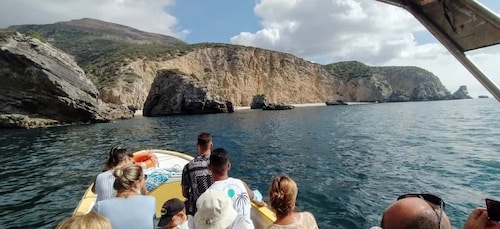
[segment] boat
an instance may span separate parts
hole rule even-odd
[[[158,220],[161,215],[161,207],[166,200],[173,198],[185,199],[182,195],[181,181],[182,169],[193,157],[186,154],[169,150],[149,149],[136,152],[133,155],[146,155],[150,154],[156,156],[157,164],[152,168],[147,168],[151,164],[144,164],[145,174],[151,174],[157,171],[166,171],[170,172],[170,176],[167,181],[152,189],[148,194],[156,199],[156,217]],[[274,222],[276,218],[274,213],[267,207],[259,207],[252,202],[251,216],[256,229],[266,228]],[[73,213],[73,215],[89,213],[95,203],[96,195],[91,191],[92,183],[87,189]]]
[[[465,52],[500,44],[500,17],[496,14],[475,0],[376,0],[378,1],[400,7],[406,10],[410,13],[436,37],[448,50],[499,102],[500,102],[500,90],[465,54]]]

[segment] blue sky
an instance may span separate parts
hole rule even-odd
[[[243,31],[257,31],[260,27],[258,17],[254,14],[253,9],[255,5],[255,0],[213,0],[209,1],[205,0],[180,0],[175,3],[175,6],[165,9],[179,20],[179,30],[187,29],[191,32],[183,39],[189,43],[212,42],[218,42],[229,43],[231,37],[236,35]]]
[[[357,60],[372,66],[416,66],[424,68],[437,75],[448,89],[453,93],[461,85],[466,85],[473,96],[488,93],[447,50],[407,12],[399,8],[372,0],[139,0],[0,0],[0,28],[20,24],[46,24],[88,17],[130,26],[140,30],[174,36],[180,38],[189,43],[210,42],[220,42],[252,46],[289,53],[304,59],[322,64],[350,60]],[[472,61],[497,84],[500,84],[498,65],[500,61],[500,46],[467,53]],[[500,0],[480,0],[480,2],[498,14],[500,10]]]

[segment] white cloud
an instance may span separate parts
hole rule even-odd
[[[28,24],[45,24],[84,18],[93,18],[133,27],[145,31],[159,33],[178,37],[182,37],[190,32],[186,30],[180,31],[176,28],[177,22],[176,18],[165,11],[166,7],[172,6],[176,0],[45,0],[41,1],[31,0],[2,0],[0,3],[0,29],[11,25]]]
[[[324,63],[349,60],[357,60],[370,65],[405,65],[422,67],[436,74],[450,91],[454,92],[461,85],[467,85],[470,93],[474,95],[487,93],[459,62],[440,44],[433,39],[431,43],[427,41],[418,42],[413,34],[432,36],[411,14],[399,8],[372,0],[260,0],[256,5],[254,9],[255,14],[261,18],[262,29],[256,32],[243,32],[231,38],[232,43],[259,47],[291,53],[300,57],[312,60],[320,60]],[[477,53],[469,54],[486,73],[497,74],[493,70],[495,63],[500,63],[500,52],[492,52],[485,56]]]

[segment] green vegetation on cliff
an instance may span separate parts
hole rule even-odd
[[[348,79],[368,77],[372,76],[374,72],[372,68],[360,62],[356,61],[344,61],[346,62],[331,63],[333,64],[324,65],[324,67],[328,72],[332,74],[348,80]]]

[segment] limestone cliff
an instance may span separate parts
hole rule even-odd
[[[38,40],[14,32],[0,32],[0,105],[0,127],[16,127],[31,128],[79,122],[100,122],[109,120],[113,117],[123,117],[127,115],[120,111],[120,106],[107,106],[98,100],[98,92],[94,85],[85,76],[84,72],[73,60],[70,56]]]
[[[143,59],[132,61],[120,69],[116,74],[122,76],[113,87],[101,89],[102,99],[109,102],[132,104],[141,107],[147,96],[157,71],[165,69],[175,69],[185,73],[198,81],[206,87],[208,91],[229,100],[236,106],[250,106],[253,96],[262,94],[266,95],[267,101],[271,103],[312,103],[341,100],[346,101],[377,101],[381,102],[435,100],[448,99],[450,94],[436,76],[422,69],[414,67],[371,67],[355,61],[342,62],[325,66],[309,62],[288,54],[255,48],[230,45],[213,45],[197,48],[183,56],[162,61],[154,61]],[[126,77],[132,75],[137,77]]]

